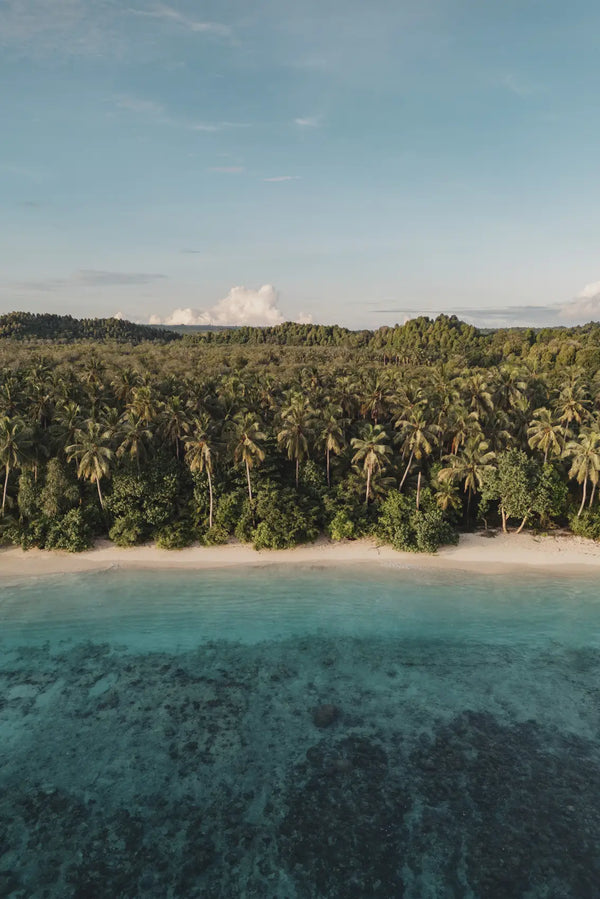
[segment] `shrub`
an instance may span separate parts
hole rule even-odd
[[[588,538],[596,541],[600,540],[600,511],[587,508],[583,510],[579,519],[576,513],[572,514],[569,519],[569,525],[574,535]]]
[[[78,552],[88,549],[91,545],[92,534],[81,509],[77,508],[69,511],[61,518],[50,525],[45,543],[45,548],[64,550],[71,552]]]
[[[434,507],[416,510],[413,497],[406,496],[394,490],[387,498],[382,505],[375,533],[378,538],[401,551],[424,552],[433,553],[442,545],[458,542],[458,536],[444,519],[441,511]]]
[[[189,521],[181,520],[167,525],[156,533],[155,537],[157,546],[164,549],[181,549],[193,543],[193,535]]]
[[[328,527],[328,532],[331,538],[335,541],[340,541],[343,539],[352,539],[355,535],[355,525],[353,521],[350,517],[348,511],[344,509],[340,509],[334,516]]]
[[[146,536],[141,517],[138,512],[130,515],[125,515],[116,519],[109,531],[109,537],[117,546],[124,547],[132,546],[143,542]]]
[[[229,536],[228,532],[220,525],[213,525],[213,528],[205,531],[201,538],[201,542],[206,546],[221,545],[227,543]]]
[[[252,541],[255,549],[280,549],[315,540],[319,533],[319,509],[315,503],[292,488],[285,488],[277,490],[270,486],[258,492],[255,514],[258,523],[252,534]]]

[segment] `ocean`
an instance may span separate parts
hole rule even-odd
[[[353,897],[582,899],[600,896],[600,596],[595,576],[565,577],[528,572],[489,576],[391,565],[290,565],[214,571],[110,571],[39,578],[0,578],[0,897],[112,897],[274,897],[278,899]]]

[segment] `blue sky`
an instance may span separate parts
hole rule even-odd
[[[138,0],[0,0],[0,203],[3,225],[0,247],[0,312],[21,309],[104,316],[119,312],[130,319],[265,323],[304,318],[356,327],[378,327],[421,313],[453,312],[477,323],[508,324],[576,323],[600,317],[600,66],[600,8],[596,3],[549,0],[318,0],[233,0],[157,3]]]

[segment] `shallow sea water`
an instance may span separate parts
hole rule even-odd
[[[0,579],[0,897],[112,897],[254,897],[282,899],[349,897],[586,899],[600,896],[600,594],[594,577],[484,576],[393,567],[273,567],[210,572],[112,571],[37,579]]]

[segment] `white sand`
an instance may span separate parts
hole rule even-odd
[[[401,553],[367,540],[337,543],[322,538],[317,543],[288,550],[257,552],[249,546],[233,542],[224,546],[210,547],[195,546],[181,550],[162,550],[151,544],[122,550],[108,541],[99,541],[94,549],[79,554],[10,548],[0,549],[0,576],[23,577],[118,568],[203,569],[297,563],[304,564],[352,564],[381,563],[416,568],[473,570],[482,573],[500,573],[508,570],[528,568],[550,571],[554,574],[600,573],[600,543],[570,536],[537,536],[515,533],[490,537],[474,534],[461,536],[459,546],[442,548],[436,555]]]

